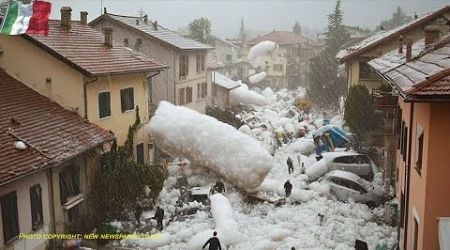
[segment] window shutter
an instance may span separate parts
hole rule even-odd
[[[16,191],[9,193],[2,197],[0,201],[1,205],[2,216],[3,226],[3,231],[4,243],[7,244],[8,242],[19,234],[19,226],[18,213],[17,200],[17,196]]]
[[[121,109],[122,113],[126,111],[126,99],[125,101],[126,96],[126,92],[125,90],[121,90],[120,92],[121,100]]]
[[[136,144],[136,149],[137,163],[142,164],[144,163],[144,145],[145,144],[141,143],[137,145]]]
[[[103,93],[99,93],[98,99],[99,105],[99,116],[100,118],[107,117],[111,115],[110,100],[110,92],[101,92]]]

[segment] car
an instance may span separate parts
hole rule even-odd
[[[190,202],[196,201],[203,204],[208,205],[209,203],[209,198],[211,191],[211,187],[207,186],[203,186],[205,187],[194,187],[186,189],[183,191],[177,202],[178,207],[183,207],[183,204],[187,204]]]
[[[329,184],[331,193],[338,199],[342,201],[348,201],[348,199],[352,199],[356,202],[366,203],[369,207],[374,207],[382,204],[385,200],[385,194],[381,187],[376,186],[353,173],[345,171],[339,170],[335,170],[328,173],[318,181],[322,184]]]
[[[361,154],[356,152],[347,151],[345,152],[332,152],[322,153],[322,157],[327,160],[327,164],[328,172],[335,170],[342,170],[346,171],[351,172],[369,181],[373,181],[375,175],[381,172],[373,161],[365,154]]]

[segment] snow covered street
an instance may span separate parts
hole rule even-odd
[[[372,210],[363,203],[338,201],[331,193],[328,185],[310,181],[309,173],[317,173],[320,163],[316,159],[311,135],[315,128],[312,116],[306,121],[298,122],[297,115],[289,111],[296,96],[302,96],[305,92],[301,89],[295,92],[282,90],[277,93],[267,89],[262,92],[269,104],[264,106],[256,106],[252,115],[242,113],[243,118],[252,116],[245,128],[229,133],[241,133],[231,138],[241,138],[248,140],[245,136],[250,135],[261,144],[250,149],[238,141],[222,138],[227,146],[222,150],[218,150],[221,125],[215,126],[213,121],[206,119],[200,124],[191,125],[185,118],[187,128],[203,126],[216,127],[214,135],[218,141],[204,141],[208,137],[206,128],[200,136],[180,141],[181,133],[174,143],[165,138],[164,143],[178,146],[174,151],[187,158],[192,154],[197,158],[191,159],[191,164],[182,168],[175,164],[169,167],[170,175],[160,196],[160,204],[169,215],[164,219],[167,224],[169,216],[181,209],[198,208],[196,213],[171,221],[162,232],[162,239],[156,241],[151,239],[121,242],[128,246],[159,247],[158,249],[200,249],[214,230],[218,231],[218,237],[227,249],[289,249],[293,246],[297,249],[352,249],[356,239],[367,241],[370,250],[383,245],[391,247],[397,242],[397,229],[383,224],[383,205]],[[223,195],[218,194],[210,196],[211,206],[193,201],[178,208],[176,203],[182,192],[176,184],[180,174],[186,177],[190,186],[213,186],[216,180],[220,179],[225,183],[226,191]],[[252,167],[238,165],[235,161],[241,161],[247,151],[254,152],[252,161],[244,161],[248,165],[262,164],[261,158],[271,162],[272,166],[261,165],[257,168],[270,170],[261,185],[254,189],[246,189],[250,192],[257,192],[256,196],[268,202],[250,202],[246,193],[240,188],[249,188],[241,182],[247,178],[250,184],[254,182],[249,171]],[[305,137],[292,139],[279,147],[275,147],[274,132],[281,129],[287,133],[305,125],[310,131]],[[149,129],[160,136],[170,123],[166,124],[155,120]],[[288,178],[293,185],[292,194],[285,199],[283,184]],[[263,153],[254,150],[261,146],[268,150],[276,148],[272,160]],[[294,171],[289,175],[286,161],[289,156],[293,161]],[[342,119],[337,116],[330,120],[338,126],[342,126]],[[207,159],[220,159],[228,164],[209,163]],[[210,155],[200,153],[205,145],[209,145]],[[282,200],[284,204],[277,207],[271,200]],[[171,114],[166,106],[164,114]],[[215,151],[221,157],[211,155]],[[317,119],[315,123],[320,123],[323,119]],[[176,118],[181,119],[185,116],[180,115]],[[226,126],[225,130],[232,130]],[[240,149],[234,153],[233,149]],[[305,168],[302,173],[302,164]]]

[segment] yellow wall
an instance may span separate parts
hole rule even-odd
[[[38,92],[48,97],[67,109],[75,111],[81,116],[84,117],[84,106],[82,96],[79,95],[83,93],[83,79],[80,73],[48,53],[34,45],[30,42],[19,36],[6,36],[2,35],[0,38],[0,45],[4,52],[0,56],[0,65],[6,72],[19,80]],[[51,78],[51,84],[46,84],[46,78]]]
[[[140,116],[141,122],[144,123],[148,121],[148,87],[145,74],[135,74],[133,75],[123,75],[99,77],[97,81],[91,82],[87,86],[88,119],[103,128],[113,131],[117,139],[119,145],[123,144],[127,136],[129,126],[134,124],[136,115],[135,111],[136,109],[122,113],[121,108],[120,90],[127,88],[132,87],[134,91],[134,101],[135,107],[139,105]],[[111,116],[102,118],[99,118],[99,111],[98,96],[100,92],[110,91],[111,109]]]
[[[49,189],[47,175],[44,171],[42,171],[1,187],[0,190],[0,197],[16,190],[19,224],[19,233],[33,233],[40,234],[49,233],[51,226],[49,194]],[[42,197],[43,225],[38,231],[32,231],[32,227],[30,193],[30,187],[39,184],[42,189],[41,199]],[[16,240],[5,246],[4,243],[2,223],[7,223],[1,221],[2,219],[0,215],[0,249],[45,249],[46,240]]]

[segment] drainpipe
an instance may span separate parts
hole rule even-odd
[[[56,224],[54,198],[53,179],[52,170],[53,169],[49,168],[47,174],[47,178],[49,179],[49,183],[48,183],[50,195],[49,194],[49,199],[50,207],[49,205],[51,219],[50,228],[50,233],[56,233]],[[50,249],[53,249],[53,241],[49,239]]]
[[[147,75],[147,79],[149,90],[149,103],[148,107],[149,106],[153,103],[152,92],[152,78],[160,74],[161,72],[162,71],[158,71],[151,73]]]
[[[91,83],[92,82],[97,81],[98,79],[97,77],[93,77],[90,79],[83,78],[83,89],[84,107],[84,117],[87,121],[88,119],[88,114],[87,91],[87,84]]]
[[[409,207],[410,186],[411,174],[411,153],[412,133],[413,118],[414,108],[414,102],[411,102],[410,116],[409,133],[409,137],[410,139],[408,143],[408,152],[407,167],[408,165],[407,172],[407,188],[406,194],[405,215],[405,227],[404,242],[404,246],[407,247],[408,225],[409,213],[408,215]]]

